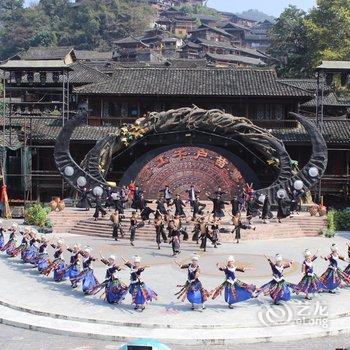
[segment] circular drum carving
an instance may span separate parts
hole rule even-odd
[[[164,152],[155,157],[144,166],[139,173],[136,179],[136,183],[141,186],[147,198],[157,198],[159,195],[159,190],[169,185],[174,194],[179,194],[185,197],[185,192],[193,183],[197,189],[201,191],[200,198],[204,200],[206,191],[214,193],[220,185],[223,191],[231,195],[235,193],[240,192],[246,183],[242,175],[235,165],[222,155],[212,150],[198,147],[178,147]]]

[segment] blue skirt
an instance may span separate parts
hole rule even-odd
[[[320,280],[323,285],[329,290],[333,290],[343,285],[347,285],[350,284],[350,276],[345,273],[340,269],[339,268],[335,269],[333,269],[329,267],[321,277],[320,275]]]
[[[65,278],[69,278],[71,281],[79,276],[80,272],[79,267],[78,269],[77,265],[71,265],[67,270],[66,268],[65,274]]]
[[[37,267],[39,272],[41,273],[44,269],[48,268],[49,264],[48,254],[46,253],[42,253],[44,254],[39,254],[38,257]]]
[[[63,261],[59,261],[61,262],[56,263],[56,266],[54,270],[54,281],[57,282],[61,282],[65,277],[65,270],[66,266],[64,262]]]
[[[239,281],[237,281],[233,284],[229,283],[225,283],[225,302],[231,305],[232,304],[244,301],[252,298],[252,294],[255,288],[255,286],[249,286]]]
[[[0,235],[0,249],[2,249],[5,243],[4,236],[2,235]]]
[[[129,292],[132,296],[132,303],[136,305],[143,305],[147,302],[151,302],[152,300],[157,298],[157,294],[151,289],[144,284],[146,283],[140,282],[132,284],[131,284],[129,288]]]
[[[91,294],[94,290],[99,284],[94,274],[92,269],[88,269],[87,271],[84,271],[84,276],[82,284],[82,289],[85,295],[86,294]]]
[[[273,279],[269,282],[261,287],[259,293],[263,292],[265,295],[269,295],[273,299],[274,303],[278,303],[280,301],[289,301],[291,298],[291,289],[296,289],[296,286],[292,285],[292,284],[287,282],[284,280],[278,282]]]
[[[115,303],[119,303],[120,301],[124,300],[126,295],[128,291],[128,287],[120,282],[118,278],[108,282],[106,286],[105,293],[107,302],[111,304]]]
[[[37,248],[33,246],[30,247],[23,251],[22,258],[22,260],[26,263],[36,264],[37,258]]]
[[[209,293],[205,290],[204,290],[200,281],[198,280],[191,282],[187,288],[187,296],[186,294],[188,301],[192,304],[202,304],[207,300]]]

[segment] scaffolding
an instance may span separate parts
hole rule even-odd
[[[32,163],[32,155],[42,149],[52,149],[54,145],[38,145],[33,142],[33,132],[39,123],[58,122],[63,125],[70,116],[70,90],[69,73],[72,69],[62,60],[10,60],[0,65],[0,68],[3,72],[3,93],[2,100],[3,108],[2,115],[3,119],[2,160],[2,169],[3,183],[6,185],[8,178],[21,183],[22,194],[17,201],[25,205],[27,201],[33,201],[33,179],[38,180],[44,176],[48,178],[56,177],[60,178],[58,174],[48,171],[39,171]],[[8,150],[20,149],[20,171],[12,172],[8,154]],[[20,141],[18,138],[18,132],[14,131],[19,128],[22,132]]]

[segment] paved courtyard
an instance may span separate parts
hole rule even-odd
[[[245,344],[243,349],[267,349],[265,341],[274,342],[269,349],[274,349],[283,344],[298,345],[289,342],[296,339],[314,338],[311,342],[316,350],[318,344],[330,344],[330,348],[347,346],[346,342],[350,315],[349,303],[350,289],[346,288],[334,295],[323,293],[315,296],[310,303],[296,295],[291,302],[280,307],[272,306],[268,297],[261,297],[237,305],[231,311],[221,298],[208,301],[206,311],[191,311],[188,304],[177,300],[174,294],[178,289],[177,285],[186,282],[186,272],[175,265],[170,246],[165,244],[159,252],[153,242],[137,241],[135,247],[131,247],[128,241],[115,242],[107,239],[68,235],[61,235],[68,246],[78,242],[83,246],[91,246],[94,256],[115,254],[119,259],[137,254],[143,257],[143,262],[152,266],[144,274],[144,281],[159,294],[159,299],[147,307],[144,313],[133,311],[129,295],[122,305],[116,306],[108,305],[98,296],[83,297],[81,290],[71,290],[69,283],[54,283],[51,277],[40,276],[35,269],[21,263],[19,259],[9,259],[2,253],[0,257],[0,277],[7,282],[0,290],[0,312],[4,325],[0,326],[0,348],[15,349],[18,341],[27,344],[37,344],[32,348],[46,348],[48,339],[52,349],[59,349],[68,342],[71,349],[117,349],[124,338],[149,337],[162,339],[174,349],[227,349],[233,344],[261,342],[261,344]],[[333,239],[314,237],[264,241],[243,241],[239,244],[225,243],[217,249],[210,247],[206,253],[200,252],[203,273],[201,279],[205,288],[211,290],[223,281],[223,276],[216,268],[216,262],[224,263],[228,255],[235,255],[238,265],[250,268],[247,272],[238,276],[243,281],[259,286],[270,279],[270,270],[263,254],[273,256],[279,252],[285,259],[297,262],[285,274],[287,280],[296,284],[301,278],[300,266],[303,251],[308,248],[322,255],[328,254],[331,243],[336,242],[345,256],[349,234],[342,233]],[[179,260],[186,261],[194,251],[199,252],[198,246],[192,242],[184,244]],[[96,262],[94,268],[97,278],[103,280],[105,268],[102,263]],[[320,275],[327,267],[327,261],[318,258],[315,268]],[[10,325],[52,333],[48,334],[15,329]],[[128,282],[128,270],[124,269],[119,275],[124,282]],[[87,339],[86,334],[95,334],[94,339]],[[328,335],[337,337],[314,339]]]

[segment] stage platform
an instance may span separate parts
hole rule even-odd
[[[282,220],[282,223],[278,223],[276,217],[276,212],[274,212],[274,219],[269,220],[269,224],[264,224],[261,219],[257,218],[253,219],[252,223],[256,230],[241,230],[243,240],[249,240],[279,238],[289,238],[314,236],[318,236],[320,232],[326,225],[325,218],[317,216],[312,218],[308,212],[302,212],[298,215]],[[87,211],[76,208],[67,208],[60,212],[52,212],[50,216],[55,234],[67,233],[108,238],[112,237],[112,224],[109,218],[112,211],[107,211],[105,218],[101,218],[95,222],[93,217],[94,209]],[[145,226],[137,230],[137,238],[145,240],[155,240],[155,229],[153,223],[153,215],[151,215],[151,223],[146,222]],[[225,218],[222,219],[220,227],[228,233],[221,233],[220,237],[222,241],[234,241],[234,236],[230,233],[233,229],[230,216],[226,214]],[[127,239],[129,236],[129,232],[131,209],[125,210],[125,218],[122,223]],[[191,238],[191,233],[194,225],[192,221],[188,222],[182,220]],[[208,211],[212,211],[212,204],[206,201]],[[189,208],[185,208],[186,215],[190,218],[191,213]],[[245,214],[243,214],[243,221],[245,221]]]

